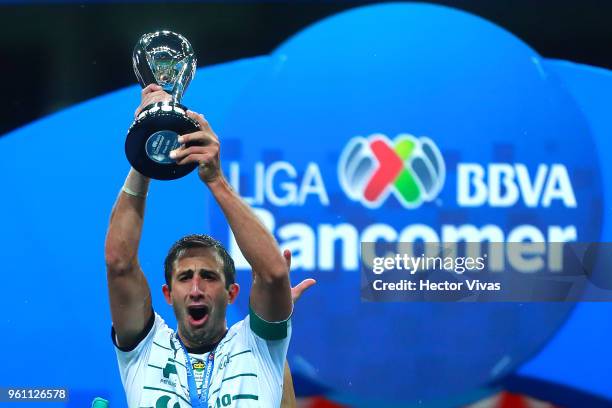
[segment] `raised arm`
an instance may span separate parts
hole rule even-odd
[[[149,179],[141,175],[136,170],[131,169],[113,208],[105,244],[105,258],[107,270],[107,278],[113,327],[117,337],[118,345],[123,348],[130,348],[136,345],[147,324],[152,316],[151,295],[147,281],[138,261],[138,250],[144,217],[146,196],[148,191]],[[157,101],[168,100],[169,96],[158,87],[152,85],[143,90],[141,104],[136,113],[144,106]]]
[[[107,269],[107,278],[112,320],[119,347],[131,348],[139,341],[138,337],[143,331],[152,314],[150,289],[138,261],[138,251],[144,215],[145,203],[149,180],[135,171],[131,169],[124,186],[117,199],[112,212],[105,245],[105,257]]]
[[[292,310],[291,289],[289,279],[289,269],[274,238],[256,216],[251,209],[231,187],[221,172],[219,153],[219,140],[203,116],[189,111],[190,116],[199,122],[201,131],[182,136],[179,141],[183,146],[188,143],[195,143],[199,145],[188,147],[182,147],[174,151],[173,156],[179,164],[199,162],[199,177],[207,185],[223,212],[236,239],[237,244],[253,270],[253,280],[250,303],[256,314],[267,321],[280,321],[288,318]]]

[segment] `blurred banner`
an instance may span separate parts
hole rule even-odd
[[[311,276],[319,282],[297,303],[289,358],[299,396],[344,406],[460,406],[488,399],[490,406],[552,406],[547,405],[504,405],[517,392],[562,406],[612,404],[609,365],[612,353],[606,345],[612,337],[610,304],[540,303],[368,303],[360,300],[360,242],[604,242],[612,239],[612,224],[604,212],[611,195],[612,163],[606,159],[612,127],[609,115],[612,74],[607,70],[543,58],[515,35],[480,17],[449,7],[417,3],[387,3],[354,8],[313,23],[278,46],[272,53],[199,69],[185,97],[185,105],[204,113],[221,140],[221,155],[225,175],[273,233],[282,247],[293,250],[292,282]],[[106,290],[103,244],[110,210],[129,167],[122,150],[140,88],[134,85],[75,105],[0,137],[3,223],[0,244],[7,290],[0,300],[3,360],[10,370],[0,374],[1,385],[56,385],[70,388],[70,402],[47,406],[84,407],[97,396],[109,399],[111,408],[126,406],[110,338],[110,317]],[[175,318],[161,296],[163,258],[173,241],[188,233],[207,232],[225,242],[236,262],[243,293],[248,293],[250,273],[219,210],[195,175],[171,182],[154,182],[150,190],[140,258],[153,292],[154,308],[172,325]],[[245,294],[229,311],[229,324],[244,317],[249,308]],[[556,387],[530,387],[526,378],[550,380]]]

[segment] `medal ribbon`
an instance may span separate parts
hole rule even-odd
[[[204,377],[201,386],[199,397],[190,357],[186,348],[177,333],[176,337],[180,344],[183,350],[185,355],[189,392],[192,408],[207,408],[208,404],[208,399],[214,364],[214,357],[216,348],[210,352],[207,358]]]

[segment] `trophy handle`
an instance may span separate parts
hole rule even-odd
[[[144,88],[151,84],[156,84],[157,82],[154,75],[149,66],[145,50],[137,44],[133,51],[133,66],[135,74],[142,88]]]

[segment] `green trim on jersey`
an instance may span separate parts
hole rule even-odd
[[[154,341],[153,340],[153,344],[154,344],[159,347],[163,349],[169,350],[170,351],[174,351],[171,348],[167,347],[164,346]]]
[[[185,364],[172,358],[169,358],[168,361],[173,362],[183,367],[184,368],[186,368]]]
[[[163,370],[163,368],[155,365],[149,364],[147,365],[150,367],[152,367],[158,369]]]
[[[232,400],[247,399],[259,400],[257,395],[247,394],[239,394],[232,397]]]
[[[223,379],[222,382],[228,381],[239,377],[257,377],[257,374],[253,373],[241,373],[243,374],[239,374],[229,377]]]
[[[242,373],[244,374],[239,374],[231,377],[225,378],[222,381],[222,383],[226,381],[234,379],[240,377],[253,377],[257,378],[257,374],[253,373]],[[214,395],[214,394],[219,392],[221,388],[222,387],[220,387],[213,391],[212,391],[210,395]]]
[[[241,355],[246,353],[250,353],[253,351],[250,349],[248,349],[234,354],[229,356],[231,357],[229,358],[237,357],[235,356]]]
[[[278,322],[269,322],[263,319],[256,314],[253,309],[249,305],[250,327],[253,332],[260,337],[266,340],[281,340],[287,337],[288,332],[288,328],[290,317],[286,320]]]

